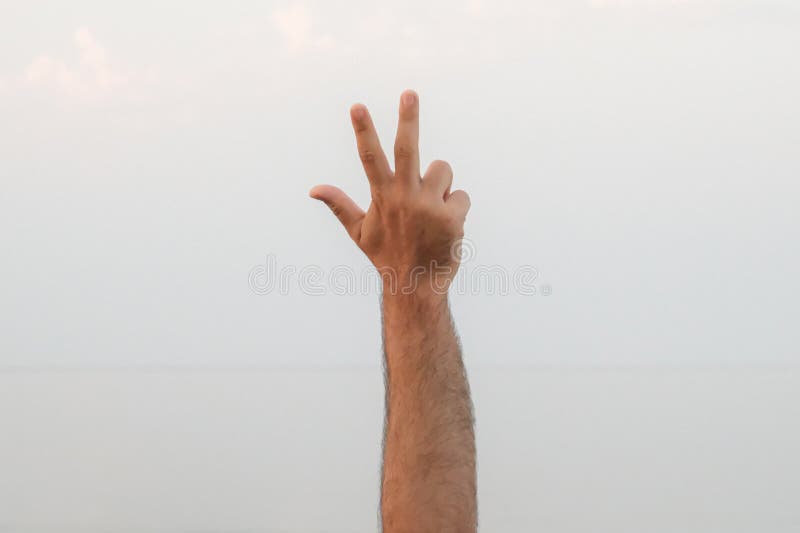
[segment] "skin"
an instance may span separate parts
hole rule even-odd
[[[476,468],[472,405],[460,348],[448,306],[448,289],[459,266],[459,243],[470,201],[465,191],[450,191],[453,173],[446,161],[434,161],[421,176],[419,158],[419,99],[414,91],[405,91],[400,98],[398,129],[394,149],[395,170],[391,170],[366,107],[356,103],[350,111],[358,149],[371,189],[371,204],[365,213],[339,188],[322,184],[310,190],[310,197],[326,202],[353,240],[383,275],[382,307],[386,377],[386,415],[381,494],[381,514],[384,533],[471,532],[477,531]]]

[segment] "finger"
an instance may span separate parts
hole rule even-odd
[[[338,218],[352,239],[357,243],[360,241],[361,227],[365,214],[363,210],[345,193],[339,188],[329,185],[318,185],[311,189],[309,195],[313,198],[324,202]]]
[[[461,217],[466,217],[468,211],[469,211],[471,203],[469,196],[464,190],[455,190],[447,198],[445,204],[448,206]]]
[[[417,94],[411,90],[406,90],[401,94],[398,127],[394,150],[395,154],[395,176],[406,184],[417,183],[420,177],[419,162],[419,100]]]
[[[362,104],[356,104],[351,107],[350,114],[356,138],[358,152],[366,174],[372,186],[381,185],[391,177],[391,170],[385,155],[381,147],[377,133],[367,108]]]
[[[448,197],[453,178],[453,173],[451,167],[447,162],[440,160],[436,160],[429,165],[423,178],[423,188],[430,191],[443,200]]]

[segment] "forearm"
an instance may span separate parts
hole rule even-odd
[[[476,530],[476,491],[475,448],[472,407],[468,385],[459,347],[445,295],[417,292],[410,295],[386,294],[383,301],[384,336],[387,378],[387,411],[381,503],[383,525],[385,533],[416,532],[472,532]]]

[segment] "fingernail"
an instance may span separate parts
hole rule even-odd
[[[364,115],[364,108],[361,106],[357,106],[352,109],[352,115],[354,119],[359,120],[363,119]]]
[[[416,94],[412,91],[408,91],[403,94],[403,103],[405,106],[409,106],[413,105],[416,99]]]

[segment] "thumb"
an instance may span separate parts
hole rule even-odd
[[[319,185],[312,188],[309,193],[310,197],[321,201],[325,203],[337,217],[345,228],[352,239],[357,243],[359,242],[361,233],[361,225],[365,215],[364,211],[345,193],[340,189],[334,186],[328,185]]]

